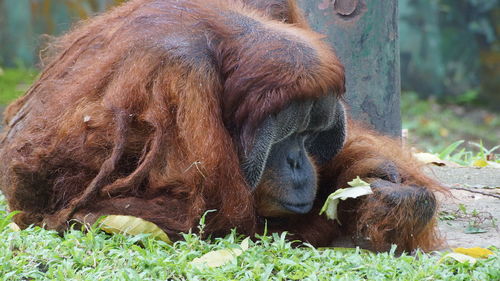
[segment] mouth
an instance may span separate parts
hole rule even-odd
[[[280,201],[281,206],[287,210],[293,213],[299,214],[303,214],[307,213],[312,209],[313,205],[313,201],[304,203],[295,203]]]

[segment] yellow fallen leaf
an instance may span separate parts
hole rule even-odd
[[[486,258],[490,255],[491,255],[495,254],[491,251],[487,249],[479,247],[474,247],[470,248],[452,248],[453,252],[463,254],[476,258]]]
[[[449,134],[449,130],[445,128],[440,128],[439,133],[441,137],[447,137]]]
[[[248,249],[249,245],[249,237],[245,238],[240,245],[240,249],[236,248],[232,249],[225,249],[212,251],[205,254],[198,258],[193,259],[190,264],[196,267],[201,267],[206,266],[212,268],[221,266],[225,264],[234,260],[238,256]]]
[[[477,263],[475,262],[477,261],[475,258],[468,255],[463,254],[459,253],[449,253],[445,255],[439,260],[442,261],[450,258],[455,260],[461,263],[465,263],[467,262],[471,264]]]
[[[457,163],[445,160],[440,159],[438,156],[430,153],[419,152],[417,153],[413,153],[413,155],[418,161],[423,163],[425,164],[429,164],[437,166],[446,166],[454,167],[458,167],[462,166],[458,164]]]
[[[357,177],[357,178],[347,183],[352,187],[348,188],[344,188],[336,190],[335,192],[329,195],[320,211],[320,215],[324,213],[328,219],[336,220],[340,223],[339,219],[338,221],[337,207],[339,203],[339,200],[345,200],[348,198],[355,198],[373,193],[371,189],[370,184],[364,181]]]
[[[225,249],[219,250],[209,252],[198,258],[196,258],[189,263],[195,266],[202,266],[204,265],[208,267],[219,267],[233,260],[243,252],[239,249]]]
[[[249,244],[250,238],[248,237],[246,238],[241,242],[240,247],[242,251],[244,251],[248,250],[249,246]]]
[[[479,160],[475,160],[472,164],[472,166],[477,167],[484,167],[488,166],[488,162],[486,160],[482,159],[477,159]]]
[[[105,217],[100,221],[100,225],[101,229],[109,233],[125,233],[130,235],[147,234],[151,234],[151,237],[159,239],[172,245],[172,243],[167,234],[162,230],[155,224],[151,222],[135,217],[131,216],[115,215],[110,215]]]
[[[10,229],[17,232],[17,231],[21,231],[20,227],[15,223],[14,222],[10,222],[12,223],[8,223],[10,224],[8,225]]]
[[[413,153],[413,156],[419,161],[426,164],[447,165],[445,164],[443,160],[442,160],[436,155],[429,153],[420,152],[418,153]]]
[[[320,248],[315,248],[319,251],[323,251],[330,250],[345,253],[354,253],[358,252],[363,254],[367,254],[371,253],[371,251],[364,249],[358,248],[338,247],[318,247]]]

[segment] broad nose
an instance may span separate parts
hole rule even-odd
[[[302,168],[303,156],[300,150],[295,150],[297,151],[292,151],[287,155],[287,159],[286,160],[291,169],[295,170],[300,169]]]

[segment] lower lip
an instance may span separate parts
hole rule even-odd
[[[308,203],[300,204],[292,204],[284,202],[280,202],[283,207],[289,211],[295,213],[300,214],[304,214],[308,212],[312,209],[313,204],[312,202]]]

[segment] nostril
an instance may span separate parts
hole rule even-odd
[[[293,170],[294,169],[299,169],[300,167],[300,165],[298,159],[296,157],[288,156],[287,158],[287,162]]]

